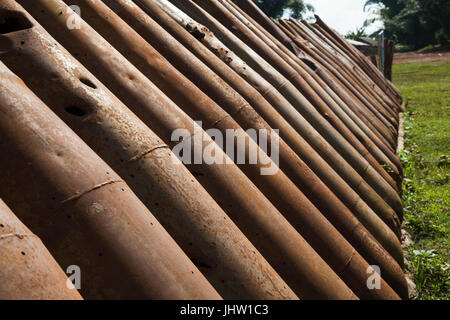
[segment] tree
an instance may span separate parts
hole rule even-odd
[[[450,4],[448,0],[368,0],[364,6],[379,5],[379,19],[384,22],[384,30],[386,36],[398,42],[409,46],[413,49],[417,49],[432,44],[447,44],[450,38]]]
[[[257,5],[270,17],[278,19],[282,17],[284,13],[288,13],[291,18],[298,19],[302,19],[304,14],[308,12],[314,12],[314,7],[310,4],[307,3],[302,0],[254,0]]]
[[[353,31],[349,31],[345,36],[345,38],[353,40],[357,40],[363,37],[367,37],[369,35],[367,35],[365,27],[359,27],[361,28],[357,28]]]

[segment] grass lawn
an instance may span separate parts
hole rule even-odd
[[[404,117],[405,132],[404,143],[404,149],[400,154],[405,172],[405,179],[403,185],[403,195],[405,206],[405,224],[412,237],[413,245],[404,250],[408,260],[407,270],[413,277],[419,292],[419,299],[443,299],[450,300],[450,221],[449,217],[450,197],[450,60],[433,63],[413,63],[397,64],[393,66],[393,81],[408,103]]]

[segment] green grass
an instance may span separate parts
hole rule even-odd
[[[399,154],[404,166],[405,178],[403,185],[403,195],[405,206],[405,225],[410,232],[414,243],[411,247],[407,248],[405,253],[408,259],[407,270],[413,277],[419,292],[419,299],[443,299],[450,300],[450,266],[449,262],[450,252],[450,221],[449,216],[450,198],[450,66],[449,60],[433,63],[416,63],[396,64],[393,68],[393,81],[408,103],[404,117],[405,132],[404,143],[404,150]]]

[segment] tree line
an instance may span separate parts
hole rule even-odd
[[[450,0],[368,0],[365,4],[364,8],[375,8],[377,12],[377,17],[366,21],[362,27],[354,32],[349,33],[348,37],[353,37],[356,35],[365,35],[364,30],[372,23],[378,20],[382,21],[384,25],[382,29],[368,36],[374,36],[383,31],[386,37],[406,46],[411,49],[418,49],[426,46],[435,44],[448,45],[450,40]],[[295,19],[302,19],[307,12],[314,12],[314,7],[303,0],[253,0],[268,16],[275,18],[280,18],[285,15]]]

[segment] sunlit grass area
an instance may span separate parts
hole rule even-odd
[[[420,299],[450,299],[450,221],[449,217],[450,197],[449,177],[450,173],[450,64],[448,60],[434,63],[414,63],[396,64],[393,68],[393,82],[397,86],[408,103],[404,117],[405,132],[404,149],[400,154],[405,171],[405,177],[403,186],[405,207],[405,223],[412,236],[413,244],[405,250],[410,261],[407,265],[408,271],[412,274],[418,289]]]

